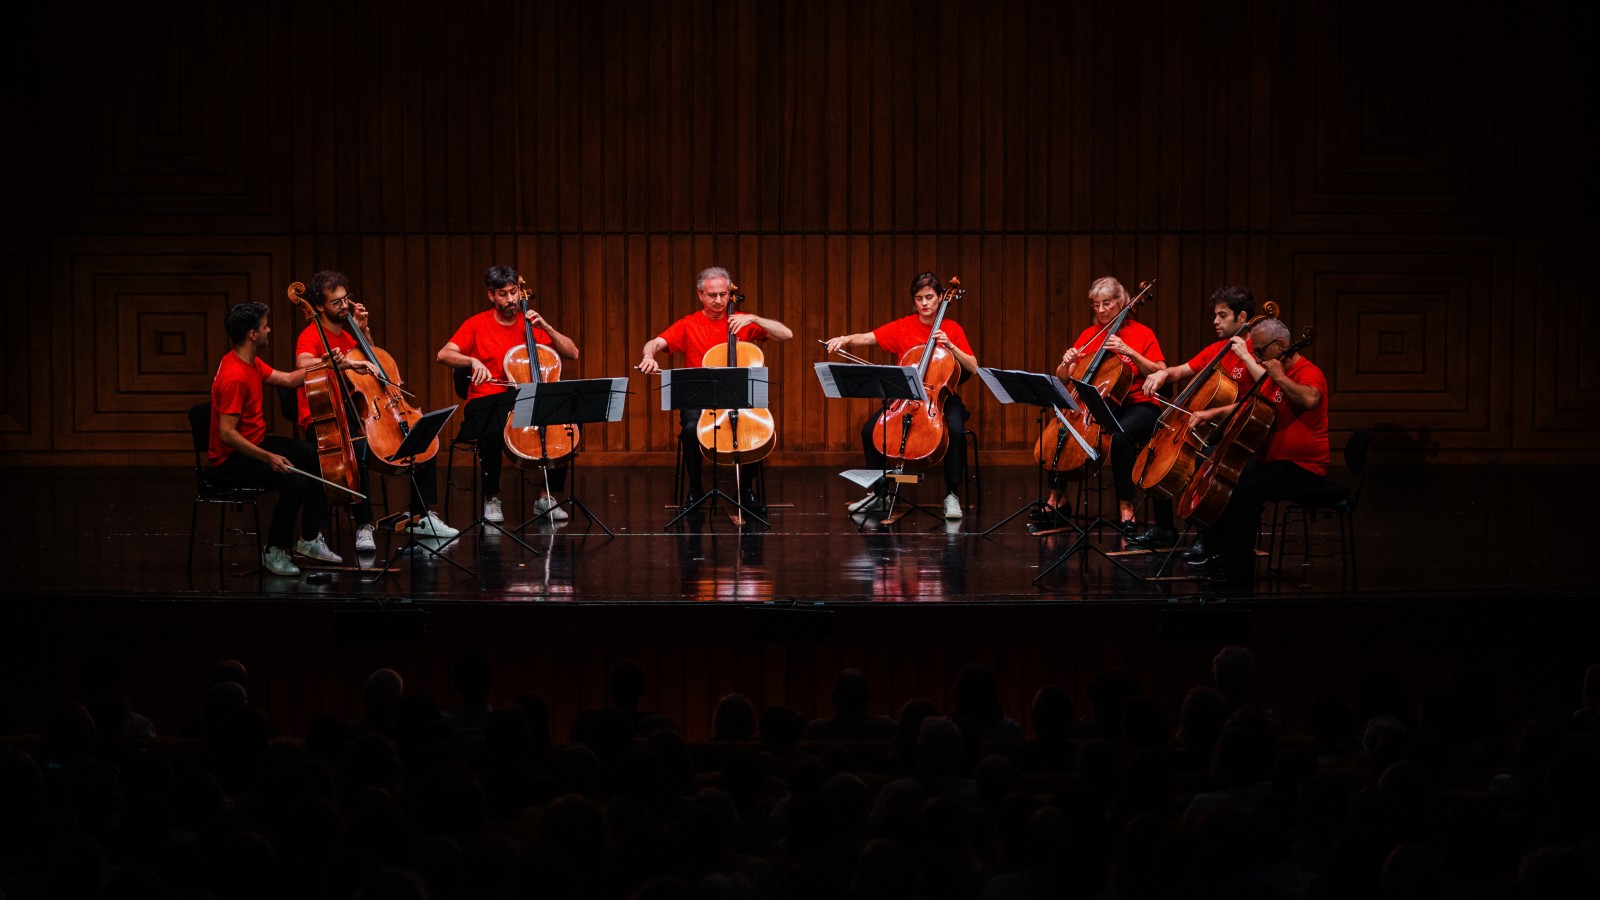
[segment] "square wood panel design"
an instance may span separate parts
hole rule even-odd
[[[70,294],[56,317],[57,347],[77,347],[76,363],[56,395],[55,448],[62,450],[184,450],[190,446],[185,411],[208,394],[217,364],[230,347],[222,320],[233,303],[261,299],[273,310],[275,344],[268,350],[268,360],[287,367],[299,314],[272,298],[284,294],[280,276],[273,275],[273,255],[244,253],[124,255],[87,253],[70,257]]]
[[[65,233],[210,233],[281,228],[287,221],[287,177],[275,124],[282,121],[284,85],[290,72],[277,61],[282,47],[272,38],[288,17],[274,7],[183,2],[145,10],[113,9],[82,24],[85,42],[103,48],[60,72],[53,105],[74,111],[73,120],[95,123],[92,131],[80,130],[60,144],[62,170],[73,174],[58,181],[62,199],[51,211]]]
[[[1589,275],[1593,252],[1533,251],[1519,259],[1517,308],[1528,311],[1525,329],[1517,343],[1518,395],[1527,399],[1519,408],[1516,447],[1531,449],[1581,449],[1592,455],[1600,445],[1600,429],[1593,424],[1600,409],[1600,346],[1595,339],[1600,333],[1600,293]]]
[[[18,343],[0,364],[0,448],[6,450],[41,449],[48,446],[50,391],[54,380],[46,368],[49,351],[49,306],[38,301],[49,293],[43,286],[45,257],[41,246],[17,242],[0,255],[0,309],[4,310],[8,330],[14,334],[31,336],[29,340]]]
[[[1496,228],[1508,204],[1505,169],[1514,137],[1500,123],[1509,115],[1507,89],[1492,67],[1481,62],[1496,57],[1495,32],[1480,28],[1453,37],[1449,20],[1427,5],[1355,0],[1348,2],[1313,2],[1283,6],[1283,77],[1274,87],[1274,118],[1278,123],[1281,154],[1275,179],[1280,227],[1309,230],[1358,227],[1381,219],[1386,229],[1411,227],[1428,231]],[[1429,46],[1426,53],[1415,52],[1419,43]]]
[[[1427,252],[1427,248],[1382,252],[1369,249],[1375,242],[1366,239],[1363,249],[1351,252],[1304,252],[1291,255],[1292,291],[1283,301],[1283,318],[1297,336],[1308,323],[1317,326],[1316,342],[1304,353],[1324,370],[1330,386],[1330,426],[1338,432],[1380,426],[1416,433],[1435,449],[1491,449],[1509,446],[1509,422],[1502,405],[1509,399],[1503,389],[1511,362],[1494,336],[1495,258],[1494,252]]]

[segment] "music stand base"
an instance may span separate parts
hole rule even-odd
[[[1097,527],[1114,524],[1098,516],[1085,527],[1070,526],[1078,532],[1078,536],[1065,552],[1036,576],[1031,582],[1036,586],[1050,573],[1074,556],[1083,553],[1082,564],[1087,567],[1087,554],[1092,552],[1099,555],[1131,576],[1141,581],[1146,579],[1090,541],[1091,534]]]
[[[725,500],[739,511],[739,514],[748,516],[763,526],[770,528],[770,524],[765,519],[724,492],[716,487],[698,497],[694,502],[681,508],[679,513],[663,526],[663,530],[671,527],[703,505],[718,498]],[[741,520],[738,524],[744,524]]]
[[[565,498],[556,502],[547,510],[521,523],[513,530],[520,533],[530,525],[541,522],[554,523],[553,512],[564,507],[569,507],[576,512],[581,512],[591,527],[597,526],[610,537],[615,537],[615,533],[593,514],[589,507],[574,495],[570,494]]]

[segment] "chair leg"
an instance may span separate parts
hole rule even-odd
[[[198,517],[198,509],[201,501],[197,495],[191,507],[191,522],[190,539],[188,551],[188,569],[192,574],[193,559]]]
[[[1310,564],[1310,523],[1313,513],[1309,508],[1300,507],[1302,530],[1302,581],[1307,580]]]

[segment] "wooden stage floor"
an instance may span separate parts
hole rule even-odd
[[[252,538],[222,553],[200,544],[192,568],[187,563],[192,473],[186,469],[5,469],[3,478],[16,501],[0,529],[10,560],[7,594],[36,597],[67,596],[154,601],[222,599],[332,600],[400,597],[417,601],[613,603],[1034,603],[1044,601],[1151,601],[1167,603],[1227,598],[1184,576],[1180,559],[1174,558],[1175,577],[1155,578],[1159,556],[1127,554],[1109,529],[1094,544],[1131,569],[1129,573],[1096,553],[1066,564],[1035,586],[1032,579],[1065,551],[1073,536],[1032,537],[1020,517],[988,537],[980,534],[1036,495],[1036,471],[1022,466],[985,469],[981,503],[953,524],[914,512],[893,527],[857,527],[844,508],[861,494],[832,469],[768,467],[771,528],[737,527],[718,511],[667,530],[670,470],[583,469],[578,495],[617,535],[611,539],[578,516],[559,527],[530,527],[523,535],[537,555],[494,533],[460,540],[446,554],[480,573],[474,578],[428,556],[401,560],[390,575],[374,582],[371,576],[401,541],[380,534],[378,553],[356,557],[347,520],[336,548],[347,560],[325,583],[257,574]],[[1315,523],[1310,569],[1301,571],[1297,536],[1288,544],[1289,578],[1259,578],[1255,597],[1378,600],[1496,594],[1580,594],[1592,591],[1579,512],[1593,508],[1595,488],[1549,492],[1549,483],[1596,484],[1569,471],[1534,468],[1420,468],[1372,473],[1357,512],[1358,574],[1354,582],[1341,577],[1334,521]],[[450,519],[458,528],[470,520],[467,494],[456,493]],[[218,508],[201,509],[201,537],[216,536]],[[508,527],[521,517],[515,489],[506,491]],[[404,483],[389,478],[389,495],[398,500]],[[922,498],[937,506],[932,485],[921,485]],[[269,495],[262,503],[263,523],[276,499]],[[249,524],[248,511],[229,520]]]

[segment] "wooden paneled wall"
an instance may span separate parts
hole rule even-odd
[[[219,319],[229,305],[250,298],[274,304],[276,336],[268,361],[286,366],[297,325],[283,288],[323,267],[345,270],[374,314],[374,329],[428,409],[452,401],[448,372],[431,359],[462,318],[485,307],[480,275],[491,263],[515,264],[538,293],[541,310],[583,349],[567,377],[628,374],[645,340],[695,306],[693,275],[707,264],[728,266],[758,312],[788,322],[798,339],[770,350],[782,463],[854,461],[864,404],[825,400],[811,371],[822,337],[866,329],[910,310],[905,289],[917,270],[960,275],[970,294],[955,311],[985,365],[1046,370],[1091,315],[1083,296],[1093,277],[1160,278],[1158,299],[1143,316],[1178,362],[1210,340],[1208,293],[1234,281],[1282,304],[1291,327],[1319,326],[1312,357],[1329,373],[1335,444],[1356,427],[1390,427],[1441,461],[1559,462],[1588,457],[1600,441],[1596,293],[1591,281],[1595,129],[1579,46],[1594,14],[1553,2],[1270,2],[1067,4],[1044,0],[735,0],[220,4],[186,1],[110,10],[67,3],[25,13],[26,48],[4,63],[17,126],[4,150],[0,296],[13,334],[28,335],[0,365],[0,462],[177,463],[189,459],[184,410],[204,394],[226,343]],[[637,375],[624,423],[591,430],[593,462],[670,462],[674,417],[659,410],[653,382]],[[1034,423],[972,385],[964,391],[991,460],[1024,460]]]

